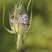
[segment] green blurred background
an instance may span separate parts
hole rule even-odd
[[[30,29],[27,33],[26,35],[25,44],[27,48],[26,52],[52,52],[52,0],[32,0],[33,2],[33,7],[32,5],[33,9],[32,8],[33,15],[32,24]],[[3,10],[4,4],[6,6],[5,15],[5,23],[6,27],[10,29],[8,18],[9,18],[9,11],[11,11],[17,2],[19,0],[0,0],[0,52],[16,52],[16,42],[15,44],[16,40],[16,35],[12,34],[11,34],[4,30],[6,29],[3,28],[2,19],[3,14]],[[27,4],[29,0],[23,0],[25,8],[26,8]],[[29,8],[29,10],[30,10],[30,9]]]

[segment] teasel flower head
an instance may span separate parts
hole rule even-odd
[[[9,23],[11,27],[11,30],[9,30],[9,29],[5,27],[4,19],[5,15],[5,6],[4,4],[3,13],[3,25],[4,29],[10,33],[14,34],[15,33],[26,33],[30,28],[32,20],[32,9],[31,11],[30,17],[27,13],[28,13],[28,12],[31,1],[32,0],[29,0],[26,10],[25,12],[25,10],[22,2],[20,0],[19,4],[17,1],[17,4],[15,6],[13,11],[11,12],[9,12]],[[32,8],[32,6],[30,7]],[[29,18],[30,18],[30,19],[29,20]],[[27,26],[27,27],[26,28],[26,26]]]
[[[15,34],[17,34],[17,42],[16,40],[17,50],[18,50],[23,47],[24,43],[23,45],[24,41],[24,39],[23,36],[25,36],[25,33],[28,32],[28,31],[30,28],[32,20],[32,9],[29,17],[28,12],[29,8],[31,1],[32,0],[29,0],[26,10],[26,12],[23,5],[21,1],[15,5],[14,10],[11,12],[9,12],[9,22],[11,29],[10,31],[9,29],[5,27],[4,19],[5,13],[5,7],[4,5],[3,12],[3,25],[4,29],[10,33]],[[29,18],[30,18],[30,19],[29,20]]]
[[[29,23],[30,25],[28,15],[27,13],[24,9],[24,7],[22,3],[20,1],[19,5],[18,2],[15,6],[14,11],[13,10],[11,14],[9,14],[9,21],[11,28],[14,33],[22,34],[26,32],[29,27]]]

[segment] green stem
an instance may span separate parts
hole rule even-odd
[[[17,37],[16,46],[17,44],[17,50],[20,50],[23,46],[23,38],[21,34],[18,34]]]

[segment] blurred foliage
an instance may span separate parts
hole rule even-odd
[[[27,52],[52,52],[52,0],[32,0],[33,2],[33,10],[32,8],[33,16],[32,23],[31,27],[26,36],[25,43],[26,48],[27,46]],[[6,5],[5,19],[5,21],[6,27],[10,29],[9,22],[8,23],[9,13],[13,8],[17,2],[19,0],[0,0],[0,52],[16,52],[16,42],[15,44],[16,40],[15,37],[16,39],[16,35],[11,34],[4,30],[2,22],[2,15],[3,13],[2,14],[3,10],[3,6]],[[25,8],[26,8],[27,4],[29,0],[23,0]],[[30,9],[29,8],[29,10],[30,10]]]

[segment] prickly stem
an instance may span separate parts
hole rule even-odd
[[[17,51],[21,51],[23,50],[19,50],[23,48],[24,43],[22,35],[18,34],[17,35],[16,45]]]

